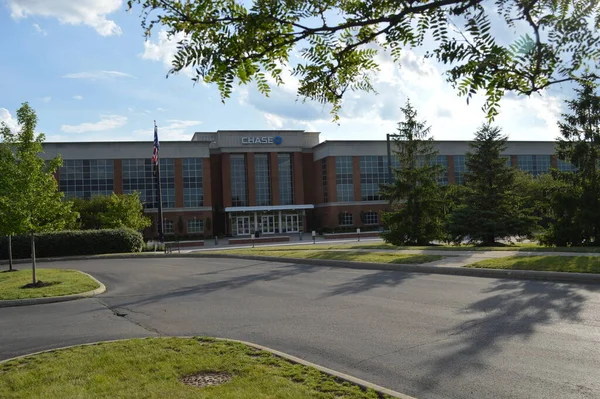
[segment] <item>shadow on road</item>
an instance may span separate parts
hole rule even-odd
[[[422,394],[432,390],[443,379],[447,381],[469,371],[485,367],[486,358],[502,351],[502,344],[512,339],[528,340],[539,327],[557,322],[580,322],[584,304],[587,299],[586,292],[597,291],[599,287],[546,283],[530,281],[513,281],[499,280],[481,292],[487,297],[470,305],[461,311],[473,314],[473,318],[450,329],[439,332],[448,337],[443,340],[439,349],[448,355],[430,360],[421,365],[429,370],[428,375],[420,380],[419,384]],[[453,337],[460,336],[459,340]]]
[[[403,283],[405,281],[417,277],[415,273],[407,273],[395,271],[380,271],[361,275],[347,282],[336,285],[329,291],[320,296],[323,298],[340,295],[358,294],[364,292],[380,287],[395,287]]]
[[[139,305],[144,305],[170,299],[186,297],[192,295],[205,295],[219,290],[234,289],[240,288],[258,282],[266,282],[293,276],[301,274],[312,273],[323,268],[317,266],[289,264],[269,269],[263,272],[243,275],[216,281],[200,283],[185,287],[182,287],[175,290],[154,295],[147,296],[136,300],[119,304],[120,307],[125,307]]]

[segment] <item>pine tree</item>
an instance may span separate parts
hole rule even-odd
[[[529,198],[517,188],[516,170],[507,165],[506,159],[501,156],[506,147],[507,136],[502,136],[500,128],[483,124],[476,133],[475,141],[469,145],[473,151],[467,153],[466,160],[465,187],[463,201],[452,213],[448,227],[450,235],[461,241],[467,237],[473,242],[478,242],[488,245],[494,245],[498,239],[507,238],[514,236],[530,236],[535,226],[536,219],[530,206]]]
[[[394,155],[399,160],[400,168],[393,171],[395,179],[392,184],[382,185],[382,196],[389,201],[392,211],[382,214],[382,220],[390,231],[383,234],[384,240],[395,245],[428,245],[432,241],[442,237],[443,214],[444,206],[437,180],[442,172],[442,166],[433,164],[437,151],[430,136],[430,127],[426,127],[425,122],[417,121],[417,113],[408,100],[405,106],[401,108],[405,118],[403,122],[398,123],[397,133],[394,137]]]
[[[558,139],[557,152],[558,158],[574,165],[577,169],[577,173],[553,171],[554,176],[563,183],[555,188],[552,194],[552,205],[554,218],[543,238],[543,243],[563,246],[600,245],[600,174],[599,170],[600,156],[600,98],[595,87],[589,84],[583,84],[581,88],[576,89],[578,95],[576,99],[566,101],[571,114],[562,114],[563,121],[558,123],[562,137]]]

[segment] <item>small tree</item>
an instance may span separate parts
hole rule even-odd
[[[20,128],[15,134],[8,129],[3,129],[2,134],[5,144],[13,151],[16,164],[14,170],[10,204],[14,207],[9,212],[14,223],[13,232],[17,234],[29,234],[31,238],[32,276],[33,287],[37,285],[36,272],[35,243],[35,233],[60,230],[66,226],[74,224],[77,214],[71,210],[72,203],[63,201],[63,194],[59,191],[54,175],[62,162],[59,156],[47,162],[39,156],[43,151],[44,134],[35,134],[35,128],[37,124],[37,117],[34,110],[25,102],[17,112],[17,118]]]
[[[400,163],[400,168],[394,171],[395,182],[382,186],[382,196],[390,203],[391,211],[382,213],[382,221],[389,227],[389,231],[383,234],[384,240],[395,245],[427,245],[432,241],[442,237],[443,215],[444,207],[437,180],[443,170],[441,166],[432,163],[437,154],[433,142],[433,138],[429,137],[430,129],[425,123],[417,120],[417,113],[408,100],[405,107],[401,108],[405,118],[404,122],[398,123],[398,129],[394,139],[395,148],[394,153]]]
[[[130,194],[116,194],[95,196],[89,199],[74,199],[75,209],[79,212],[81,228],[86,229],[120,228],[125,227],[140,231],[151,225],[151,220],[143,213],[143,205],[140,199],[138,191]]]
[[[16,169],[17,163],[13,152],[7,142],[0,142],[0,236],[4,235],[8,236],[9,271],[13,271],[12,252],[12,236],[21,229],[18,227],[19,221],[15,212],[15,185]],[[3,121],[0,127],[0,137],[3,137],[11,132],[9,128]]]
[[[501,135],[500,128],[484,124],[476,133],[474,142],[470,144],[472,152],[467,153],[466,160],[465,189],[462,201],[451,214],[448,229],[451,236],[461,240],[467,236],[473,242],[479,242],[489,245],[494,245],[497,239],[515,236],[531,236],[536,220],[529,199],[522,191],[516,189],[516,175],[517,171],[506,164],[506,159],[500,156],[506,147],[507,137]]]

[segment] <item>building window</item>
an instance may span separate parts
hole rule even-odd
[[[438,165],[442,166],[442,171],[438,177],[437,182],[441,185],[448,185],[448,169],[447,156],[443,155],[438,155],[430,159],[430,165]],[[425,156],[417,156],[417,163],[418,167],[422,167],[424,164]]]
[[[244,154],[230,154],[231,168],[230,167],[231,178],[231,190],[232,206],[248,206],[247,193],[246,161]]]
[[[383,156],[362,156],[359,163],[360,165],[361,193],[361,201],[368,201],[381,200],[382,198],[380,194],[380,185],[386,182],[388,172],[387,171],[387,159]]]
[[[271,205],[270,177],[269,160],[268,154],[255,154],[254,158],[255,162],[255,183],[256,205],[263,206]]]
[[[199,233],[203,233],[204,231],[204,221],[202,220],[192,219],[194,220],[188,220],[187,223],[187,233],[190,234]]]
[[[185,158],[183,161],[183,187],[184,207],[188,208],[199,207],[203,206],[203,159],[201,158]]]
[[[173,221],[169,220],[164,220],[163,225],[163,233],[171,235],[175,233],[174,230],[174,225]]]
[[[140,198],[146,209],[154,209],[158,208],[158,204],[156,196],[156,181],[153,171],[154,167],[150,159],[122,159],[123,192],[127,194],[132,193],[136,191],[140,193]],[[163,208],[175,208],[174,160],[170,158],[164,158],[159,160],[160,164],[160,173],[162,201]]]
[[[65,197],[70,198],[76,197],[88,199],[97,195],[108,195],[112,193],[114,188],[114,160],[64,160],[63,165],[59,171],[59,187],[61,191],[65,193]]]
[[[353,170],[353,162],[351,156],[340,156],[335,158],[336,170],[336,184],[337,202],[349,202],[354,200]]]
[[[464,184],[464,174],[466,171],[466,156],[464,155],[455,155],[454,158],[454,165],[455,183],[458,184]]]
[[[281,205],[286,205],[293,204],[293,176],[292,157],[290,153],[286,154],[278,154],[278,162],[279,184],[279,197]]]
[[[534,176],[545,173],[549,172],[551,162],[550,161],[551,155],[518,155],[518,165],[521,170],[530,173]]]
[[[509,155],[504,155],[502,156],[501,157],[501,158],[505,158],[506,160],[506,166],[511,167],[512,167],[512,165],[511,156]]]
[[[329,202],[328,193],[327,172],[327,163],[326,158],[322,158],[321,161],[322,182],[323,196],[323,202],[325,203]]]
[[[364,216],[365,218],[365,225],[376,225],[379,223],[378,218],[378,213],[376,212],[371,212],[373,211],[369,212],[366,212]]]
[[[353,215],[354,214],[345,212],[340,214],[340,218],[339,223],[341,226],[350,226],[354,224],[353,219]]]
[[[568,162],[558,159],[557,160],[557,167],[560,171],[567,172],[577,172],[578,168],[574,165]]]

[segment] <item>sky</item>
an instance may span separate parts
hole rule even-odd
[[[166,32],[157,27],[149,41],[145,39],[140,25],[139,8],[127,13],[126,0],[0,0],[0,37],[3,56],[0,65],[0,120],[15,128],[16,109],[26,101],[38,112],[38,131],[45,133],[47,141],[87,141],[152,140],[153,119],[158,123],[160,140],[190,140],[196,131],[293,129],[321,132],[321,140],[384,140],[386,133],[393,133],[402,117],[400,109],[408,97],[418,111],[420,118],[426,120],[436,140],[470,140],[485,118],[482,110],[483,98],[477,97],[468,105],[444,79],[444,67],[421,57],[417,51],[406,49],[399,67],[387,54],[378,54],[380,71],[374,78],[376,93],[350,92],[345,98],[339,122],[333,122],[327,106],[303,101],[296,96],[297,80],[287,73],[284,86],[274,86],[269,97],[260,94],[254,85],[236,86],[231,97],[223,103],[215,86],[193,83],[188,71],[166,78],[176,46],[176,40],[168,40]],[[552,140],[558,137],[557,121],[564,110],[564,100],[573,95],[571,87],[557,86],[548,91],[528,97],[508,96],[501,102],[501,112],[495,122],[511,140]],[[511,34],[500,30],[499,34]]]

